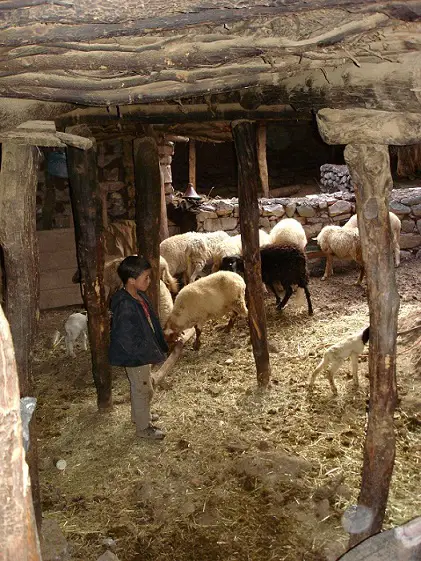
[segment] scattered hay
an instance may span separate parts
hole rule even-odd
[[[345,547],[348,537],[340,525],[342,512],[358,498],[367,404],[367,359],[363,356],[359,370],[361,390],[354,394],[348,375],[350,367],[347,361],[336,376],[339,398],[332,399],[328,382],[321,375],[311,397],[307,393],[307,379],[326,347],[367,324],[368,309],[360,288],[352,286],[354,271],[325,283],[313,278],[311,289],[316,311],[313,319],[292,304],[280,315],[267,298],[268,333],[277,352],[271,353],[272,381],[269,392],[256,392],[252,354],[245,322],[239,322],[230,335],[215,331],[212,325],[205,326],[201,351],[195,353],[189,345],[167,381],[167,389],[157,392],[154,407],[161,417],[157,424],[167,429],[167,437],[162,443],[137,441],[130,419],[129,388],[123,370],[116,368],[113,391],[115,407],[109,415],[97,412],[88,354],[79,349],[75,360],[66,356],[63,347],[47,348],[46,343],[70,312],[50,312],[43,315],[35,359],[35,376],[39,392],[40,462],[44,516],[57,519],[72,545],[72,558],[93,561],[104,551],[103,538],[115,538],[120,561],[223,561],[253,560],[318,561],[335,558]],[[416,423],[417,399],[421,404],[421,385],[408,369],[409,354],[398,355],[399,391],[402,400],[396,416],[397,436],[397,456],[389,503],[387,524],[399,524],[419,514],[420,494],[421,429]],[[66,459],[67,467],[63,473],[54,466],[56,459]],[[402,278],[400,292],[417,281]],[[403,312],[413,311],[413,303],[404,304]]]

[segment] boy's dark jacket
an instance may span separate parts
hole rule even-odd
[[[109,354],[110,364],[114,366],[126,366],[133,367],[158,363],[165,360],[168,349],[159,321],[144,293],[140,292],[140,296],[144,299],[148,306],[152,323],[154,327],[155,334],[152,330],[141,304],[124,289],[120,289],[113,296],[111,302],[112,321]]]

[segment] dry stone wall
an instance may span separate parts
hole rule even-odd
[[[260,227],[269,232],[276,223],[283,218],[290,217],[297,219],[303,226],[308,239],[316,236],[325,225],[330,224],[342,225],[356,212],[355,205],[355,194],[344,191],[328,194],[316,194],[298,198],[276,198],[259,200],[260,216]],[[402,221],[401,241],[401,249],[413,250],[421,248],[421,188],[416,188],[392,190],[390,197],[390,210],[396,214]],[[223,229],[231,235],[239,234],[239,211],[238,198],[210,200],[194,208],[196,214],[197,230],[203,232],[212,232]]]

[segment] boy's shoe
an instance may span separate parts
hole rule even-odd
[[[136,433],[139,438],[141,438],[153,440],[160,440],[164,439],[166,435],[165,434],[162,430],[150,424],[146,429],[139,431]]]

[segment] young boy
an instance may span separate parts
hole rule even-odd
[[[136,425],[136,433],[138,437],[159,440],[164,439],[165,433],[151,424],[150,404],[153,394],[153,390],[150,373],[150,365],[161,362],[165,360],[168,349],[158,318],[154,312],[145,294],[150,282],[151,265],[145,258],[138,256],[127,256],[119,266],[117,272],[123,284],[123,288],[117,291],[112,298],[111,302],[112,320],[109,356],[110,363],[114,366],[124,366],[130,383],[132,420]]]

